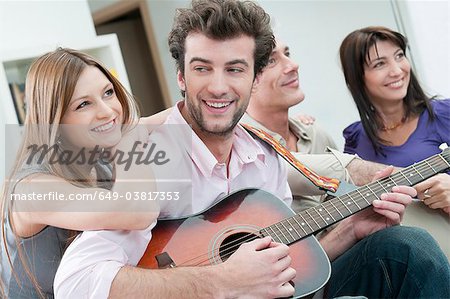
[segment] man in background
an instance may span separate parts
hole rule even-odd
[[[289,47],[277,38],[276,46],[272,52],[267,65],[259,77],[253,89],[250,102],[246,112],[240,122],[263,130],[271,135],[284,146],[290,150],[298,160],[320,175],[362,185],[369,183],[377,172],[385,168],[385,165],[364,161],[354,155],[344,154],[336,150],[337,146],[330,136],[314,122],[302,122],[297,118],[289,116],[289,109],[303,101],[305,96],[300,86],[298,70],[299,66],[290,56]],[[297,212],[307,209],[320,203],[324,192],[320,190],[299,173],[295,168],[288,166],[289,183],[294,199],[292,207]]]

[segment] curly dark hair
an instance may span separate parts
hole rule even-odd
[[[168,42],[170,51],[172,56],[176,62],[177,69],[183,74],[185,69],[184,61],[185,51],[185,42],[188,35],[193,32],[198,32],[203,34],[212,39],[219,40],[224,40],[233,38],[243,35],[255,38],[255,48],[254,57],[255,61],[254,70],[255,77],[266,65],[275,45],[275,39],[271,28],[269,15],[260,6],[254,2],[248,1],[224,0],[194,0],[190,8],[181,8],[177,9],[173,27],[169,35]]]

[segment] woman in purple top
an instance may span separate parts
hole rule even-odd
[[[384,27],[368,27],[351,32],[343,41],[340,48],[340,57],[346,82],[356,104],[362,120],[349,125],[344,131],[345,143],[345,152],[357,154],[363,159],[402,167],[407,166],[440,152],[439,146],[443,143],[450,144],[450,99],[442,100],[433,100],[426,96],[415,75],[405,54],[407,43],[407,39],[399,33]],[[441,209],[450,214],[450,176],[446,174],[439,174],[415,186],[419,194],[419,198],[432,209]]]

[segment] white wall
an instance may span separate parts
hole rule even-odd
[[[432,1],[434,0],[423,0],[421,1],[398,1],[402,14],[405,25],[404,30],[410,41],[411,48],[416,62],[417,73],[422,85],[426,88],[430,95],[439,95],[445,97],[450,98],[450,1],[446,0]]]
[[[340,44],[346,35],[356,29],[371,25],[383,25],[397,30],[392,8],[389,1],[259,1],[272,17],[276,34],[286,43],[290,46],[291,56],[300,66],[299,76],[301,86],[306,96],[304,101],[291,109],[290,114],[306,113],[315,116],[318,122],[335,140],[339,148],[343,149],[342,131],[348,124],[359,119],[358,113],[351,97],[346,87],[339,60],[338,51]]]
[[[277,35],[290,45],[292,57],[300,64],[300,81],[306,95],[305,101],[292,109],[292,114],[307,113],[315,116],[320,124],[332,135],[339,147],[343,148],[342,130],[350,123],[360,118],[345,85],[338,57],[338,49],[341,42],[346,35],[355,29],[371,25],[383,25],[405,33],[411,41],[413,52],[409,54],[414,60],[420,78],[431,94],[439,94],[450,97],[449,60],[449,1],[383,0],[366,0],[358,1],[336,0],[299,0],[295,1],[277,0],[260,0],[259,2],[272,17]],[[187,7],[190,2],[181,0],[161,1],[147,0],[154,25],[156,29],[156,36],[172,98],[176,100],[180,97],[176,81],[174,62],[170,57],[167,44],[167,37],[172,24],[175,7]]]
[[[0,1],[0,38],[1,36],[0,50],[17,50],[31,46],[51,43],[56,45],[71,41],[85,40],[96,35],[89,8],[85,0],[61,1],[10,1]]]
[[[95,30],[88,5],[86,0],[62,1],[38,1],[34,0],[26,1],[8,1],[0,0],[0,61],[2,58],[3,53],[20,53],[34,47],[39,48],[44,45],[52,45],[56,46],[67,43],[74,43],[96,37]],[[5,147],[7,143],[4,131],[7,115],[3,115],[8,111],[5,107],[10,98],[0,97],[0,182],[2,182],[5,174],[5,159],[12,159],[15,157],[5,157]],[[0,75],[0,80],[6,80],[3,71]]]

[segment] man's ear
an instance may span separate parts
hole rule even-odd
[[[261,73],[260,73],[256,75],[252,85],[252,93],[256,92],[260,83],[260,79]]]
[[[184,77],[180,70],[178,70],[177,75],[177,82],[179,86],[180,90],[185,91],[186,91],[186,86]]]

